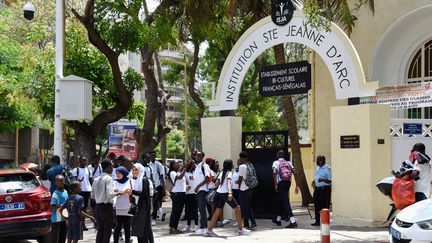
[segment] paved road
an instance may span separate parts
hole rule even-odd
[[[236,228],[229,224],[222,228],[216,228],[214,231],[220,236],[216,238],[205,238],[205,243],[224,242],[234,240],[238,243],[249,243],[254,242],[258,243],[269,242],[274,243],[305,242],[320,242],[320,232],[319,227],[310,226],[311,220],[305,208],[298,207],[294,207],[294,214],[297,216],[299,227],[295,229],[286,229],[282,227],[275,226],[268,220],[257,220],[258,227],[257,230],[252,232],[249,236],[238,236],[234,233]],[[366,243],[377,242],[381,243],[388,242],[388,234],[386,228],[363,228],[341,227],[332,227],[331,232],[331,236],[332,242],[344,243],[353,242],[362,242]],[[190,234],[185,234],[172,236],[168,234],[168,221],[160,222],[152,229],[155,235],[155,242],[160,243],[203,243],[204,238]],[[95,232],[92,228],[85,233],[83,243],[95,242]],[[37,241],[31,240],[29,241],[9,241],[16,243],[32,243]],[[182,221],[179,228],[181,229],[185,226],[185,222]],[[10,243],[3,241],[1,243]],[[90,221],[87,225],[91,225]],[[135,243],[138,241],[134,239]]]

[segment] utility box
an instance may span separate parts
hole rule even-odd
[[[60,119],[71,121],[76,120],[93,120],[92,111],[92,82],[83,78],[74,75],[70,75],[61,79],[60,80]]]

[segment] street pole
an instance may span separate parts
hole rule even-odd
[[[184,116],[185,136],[185,159],[184,161],[185,163],[188,158],[189,151],[188,144],[188,100],[187,93],[188,95],[187,74],[187,64],[185,59],[184,64],[184,114],[185,118]]]
[[[56,37],[55,76],[56,79],[55,84],[55,103],[54,126],[54,154],[59,156],[62,164],[64,164],[63,155],[63,136],[62,138],[63,126],[62,121],[60,117],[60,105],[59,101],[60,95],[60,79],[63,78],[64,49],[64,0],[56,0]]]
[[[16,167],[18,167],[19,161],[19,128],[16,128],[15,135],[16,135],[15,142],[15,161]]]

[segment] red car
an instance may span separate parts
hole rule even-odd
[[[49,233],[51,229],[51,220],[50,201],[51,197],[49,189],[42,186],[40,182],[32,171],[24,168],[15,168],[13,169],[0,169],[0,238],[17,239],[36,239],[40,242],[50,242]]]

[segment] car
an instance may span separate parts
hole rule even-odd
[[[409,206],[401,211],[397,214],[395,219],[392,223],[390,227],[390,243],[431,243],[432,241],[432,199],[427,199]]]
[[[36,239],[41,243],[50,242],[51,218],[50,202],[51,198],[50,191],[45,187],[41,183],[33,172],[25,168],[13,168],[11,169],[0,169],[0,238],[15,239]]]

